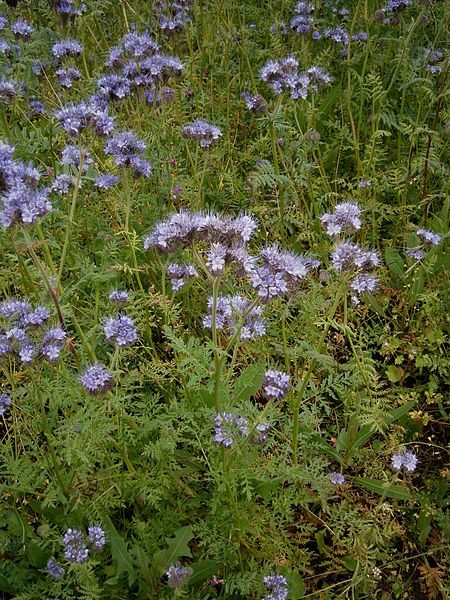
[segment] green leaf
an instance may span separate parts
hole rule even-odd
[[[137,574],[133,566],[132,560],[124,540],[118,533],[109,517],[104,516],[103,521],[105,528],[106,537],[110,546],[113,559],[115,563],[115,578],[108,580],[108,583],[115,583],[117,579],[125,571],[128,575],[129,586],[133,584],[137,577]]]
[[[403,278],[404,272],[404,262],[400,254],[395,250],[391,248],[385,248],[385,260],[386,264],[391,271],[396,275]]]
[[[192,557],[188,542],[194,537],[191,526],[187,526],[181,528],[176,531],[173,538],[167,538],[166,541],[169,547],[158,551],[154,554],[152,566],[152,571],[161,573],[167,570],[171,563],[175,563],[179,557],[184,556]]]
[[[275,493],[281,484],[285,480],[284,476],[272,479],[264,479],[252,478],[251,482],[253,487],[254,491],[262,497],[266,502],[270,500],[271,496]]]
[[[266,368],[264,363],[256,363],[247,367],[240,375],[236,381],[234,391],[234,399],[235,403],[243,402],[247,401],[261,388]]]
[[[398,420],[405,415],[415,406],[416,402],[414,401],[410,401],[402,406],[390,412],[386,419],[387,426],[391,424]]]
[[[391,484],[378,480],[357,477],[352,480],[357,485],[359,485],[367,489],[384,497],[388,497],[401,500],[408,500],[412,498],[410,491],[404,486],[396,484]]]
[[[31,565],[35,567],[40,569],[45,567],[47,561],[50,557],[50,553],[46,550],[40,547],[35,540],[31,540],[26,547],[26,554],[29,561]]]
[[[187,583],[188,586],[196,584],[210,578],[217,573],[220,567],[220,563],[216,561],[212,560],[201,560],[191,565],[193,572]]]

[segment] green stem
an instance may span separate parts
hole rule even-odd
[[[216,412],[220,413],[220,388],[223,357],[219,349],[218,343],[217,326],[217,309],[218,295],[220,284],[220,276],[214,278],[213,283],[213,295],[212,318],[212,339],[214,347],[214,365],[215,369],[214,376],[214,403]]]
[[[57,287],[60,287],[61,280],[68,249],[69,247],[71,233],[75,215],[78,192],[80,184],[84,160],[83,153],[81,149],[81,137],[80,140],[80,163],[78,168],[78,172],[72,197],[72,200],[69,213],[69,221],[67,226],[65,238],[61,257],[57,283]]]
[[[307,370],[302,379],[302,383],[298,394],[294,397],[293,408],[293,430],[292,445],[293,463],[298,464],[298,455],[299,417],[300,406],[312,373],[316,365],[317,361],[313,358],[310,362]],[[343,279],[338,291],[333,305],[328,316],[327,323],[317,346],[317,352],[322,352],[324,343],[332,323],[332,320],[336,312],[342,296],[342,293],[346,287],[348,282],[348,276]]]
[[[46,413],[45,409],[45,405],[42,397],[39,392],[39,386],[37,385],[36,378],[32,378],[33,380],[33,385],[36,397],[38,400],[40,405],[43,429],[47,440],[48,447],[53,464],[53,468],[58,482],[62,492],[64,496],[68,499],[70,496],[62,479],[58,464],[53,447],[51,441],[51,432]]]

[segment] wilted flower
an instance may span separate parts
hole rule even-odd
[[[280,575],[272,575],[264,577],[264,585],[269,589],[270,593],[264,597],[264,600],[286,600],[289,592],[288,587],[288,581],[284,576]]]
[[[68,529],[62,540],[65,547],[64,557],[71,562],[82,564],[87,561],[89,551],[86,545],[82,532],[74,529]]]
[[[218,140],[223,135],[219,128],[208,123],[202,120],[197,120],[192,123],[184,126],[182,130],[184,137],[190,139],[198,141],[201,147],[206,148],[210,147],[214,141]]]
[[[92,395],[102,394],[112,389],[114,382],[111,373],[99,364],[94,364],[86,369],[80,379],[81,385]]]
[[[19,89],[18,85],[15,81],[6,79],[4,76],[0,80],[0,104],[9,105],[16,95]]]
[[[255,113],[257,116],[261,116],[267,114],[268,110],[268,106],[266,101],[261,95],[257,94],[250,94],[244,91],[241,95],[248,109]]]
[[[114,317],[110,317],[105,320],[104,327],[104,331],[107,341],[115,341],[120,348],[128,346],[134,343],[138,338],[135,326],[133,320],[125,314],[120,314]]]
[[[188,567],[182,567],[179,563],[175,564],[177,565],[171,564],[166,574],[168,581],[168,586],[174,589],[177,589],[183,586],[192,574],[193,572],[192,568]]]

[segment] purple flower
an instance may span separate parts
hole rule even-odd
[[[335,472],[330,472],[328,475],[331,481],[334,485],[341,485],[345,483],[345,478],[341,473]]]
[[[72,88],[73,81],[77,81],[81,78],[81,74],[79,70],[75,68],[71,67],[63,67],[56,70],[55,74],[56,74],[58,81],[60,85],[68,89]]]
[[[82,155],[83,162],[82,173],[86,172],[89,164],[92,164],[92,159],[86,150],[77,146],[73,144],[64,147],[62,151],[61,158],[61,163],[64,165],[68,165],[76,167],[78,169],[81,163],[81,157]]]
[[[54,57],[59,60],[65,57],[70,56],[78,56],[83,52],[83,47],[77,40],[73,39],[66,39],[58,42],[53,45],[51,51]]]
[[[70,175],[63,173],[58,175],[53,182],[51,189],[61,196],[67,195],[69,193],[70,189],[74,187],[74,178]]]
[[[372,181],[370,180],[360,180],[357,185],[358,188],[362,188],[369,187],[372,185]]]
[[[111,373],[99,364],[94,364],[85,370],[80,379],[81,385],[92,395],[103,394],[110,390],[114,386],[114,382]]]
[[[152,165],[141,159],[141,156],[146,148],[145,142],[136,138],[131,132],[122,132],[109,140],[105,148],[105,153],[113,156],[117,166],[126,167],[131,167],[136,173],[148,176],[152,169]]]
[[[129,295],[127,291],[121,290],[113,290],[109,295],[109,299],[111,303],[121,308],[122,308],[128,304],[129,300]]]
[[[228,335],[232,335],[236,333],[240,330],[240,340],[253,340],[263,336],[266,332],[265,325],[262,316],[263,308],[259,306],[252,307],[251,301],[238,295],[233,296],[218,296],[216,306],[216,329],[225,331]],[[208,303],[208,313],[203,320],[203,327],[212,329],[213,323],[213,298],[209,296]]]
[[[268,110],[268,106],[266,101],[261,95],[257,94],[250,94],[244,91],[241,95],[248,109],[255,113],[257,116],[261,116],[267,114]]]
[[[358,274],[353,280],[350,286],[352,291],[359,295],[365,293],[372,292],[376,290],[378,286],[378,278],[375,276],[367,274]]]
[[[269,589],[270,593],[264,597],[264,600],[286,600],[289,592],[288,587],[288,581],[284,576],[280,575],[272,575],[264,577],[264,585]]]
[[[313,66],[306,71],[306,74],[309,80],[309,89],[314,93],[318,91],[318,87],[328,87],[332,81],[332,77],[319,67]]]
[[[417,229],[416,233],[422,240],[424,244],[429,246],[433,245],[437,245],[441,242],[442,237],[438,234],[429,230],[421,229]]]
[[[198,230],[202,221],[202,217],[201,213],[193,213],[182,209],[180,212],[169,216],[163,221],[157,224],[152,233],[144,239],[144,249],[156,248],[163,251],[171,251],[181,244],[187,244],[193,239]]]
[[[54,579],[58,579],[64,574],[65,570],[52,556],[47,562],[47,566],[46,564],[48,574]]]
[[[141,35],[135,31],[126,33],[122,41],[122,47],[125,53],[134,58],[143,58],[146,56],[151,56],[155,54],[159,51],[159,46],[145,30]]]
[[[48,358],[52,363],[56,362],[65,344],[67,336],[65,332],[59,327],[55,327],[48,330],[44,335],[41,346],[40,350],[42,355]]]
[[[398,471],[404,468],[406,471],[411,472],[415,471],[418,463],[417,455],[403,449],[393,455],[391,459],[391,463],[393,468]]]
[[[93,549],[99,551],[105,546],[106,542],[105,532],[100,525],[96,525],[90,524],[88,530],[89,540]]]
[[[220,413],[216,415],[214,422],[214,428],[213,441],[218,445],[227,448],[231,447],[234,441],[235,437],[247,437],[249,430],[248,425],[248,421],[244,418],[232,413]]]
[[[202,148],[208,148],[217,140],[222,136],[221,130],[217,127],[210,124],[202,120],[198,119],[192,123],[184,126],[182,129],[183,137],[198,141]]]
[[[88,127],[92,127],[97,135],[104,136],[109,136],[112,132],[114,128],[114,118],[108,115],[107,108],[101,108],[94,102],[88,105],[83,102],[76,105],[69,105],[55,112],[55,116],[62,128],[68,133],[75,136]]]
[[[343,271],[354,268],[369,269],[380,265],[381,262],[377,252],[368,250],[368,251],[362,249],[357,245],[350,242],[343,242],[336,247],[331,256],[333,265],[338,271]]]
[[[9,105],[16,95],[18,91],[18,85],[15,81],[6,79],[4,76],[0,80],[0,104]]]
[[[120,181],[119,177],[113,174],[109,173],[102,175],[97,178],[94,185],[98,188],[106,190],[116,185]]]
[[[11,24],[11,32],[16,36],[14,37],[20,38],[26,40],[30,38],[34,31],[34,28],[24,19],[19,19]]]
[[[343,232],[351,234],[359,230],[361,226],[361,211],[358,205],[350,202],[343,202],[336,205],[334,213],[325,213],[320,219],[323,226],[330,237],[334,237],[338,236]]]
[[[5,393],[1,394],[0,395],[0,416],[2,416],[8,411],[11,404],[11,400],[9,396]]]
[[[419,247],[415,247],[417,248],[410,248],[406,249],[406,255],[418,261],[424,260],[423,259],[426,255],[425,251],[421,248]]]
[[[32,116],[38,116],[46,114],[47,111],[44,104],[40,101],[35,99],[32,99],[28,101],[28,106],[32,114]]]
[[[64,557],[71,562],[82,564],[87,561],[89,551],[86,545],[82,532],[74,529],[68,529],[65,534],[62,541],[65,547]]]
[[[2,15],[0,15],[0,31],[1,31],[7,26],[8,22],[7,18]]]
[[[119,314],[118,316],[112,317],[106,319],[104,325],[104,331],[107,341],[115,341],[120,348],[128,346],[134,343],[138,338],[135,326],[133,320],[129,317],[123,314]]]
[[[267,399],[273,399],[280,400],[284,398],[290,389],[290,378],[288,374],[277,370],[268,370],[265,374],[262,386],[264,391],[264,394]]]
[[[319,262],[313,259],[289,252],[281,250],[277,245],[272,245],[264,249],[260,254],[262,261],[262,265],[253,267],[249,273],[251,286],[257,291],[258,295],[263,301],[267,302],[274,298],[285,294],[292,289],[299,285],[300,281],[314,268],[318,266]]]
[[[306,74],[298,73],[298,69],[299,63],[294,57],[290,56],[280,60],[270,60],[265,64],[260,73],[261,79],[269,84],[277,95],[286,91],[290,93],[292,99],[297,99],[299,98],[306,99],[308,91],[307,87],[309,83],[309,79]]]
[[[169,275],[172,287],[174,291],[178,291],[184,286],[188,279],[194,278],[198,276],[198,273],[194,266],[189,264],[181,265],[172,263],[167,266],[167,274]]]
[[[111,74],[100,77],[97,82],[100,95],[107,100],[122,99],[131,94],[131,88],[130,81],[124,76],[114,74]]]
[[[188,567],[182,567],[179,563],[175,564],[177,565],[171,564],[166,574],[168,581],[168,586],[174,589],[177,589],[183,586],[192,574],[193,572],[192,568]]]
[[[10,47],[6,40],[2,38],[0,38],[0,54],[7,55],[8,55],[10,51]]]

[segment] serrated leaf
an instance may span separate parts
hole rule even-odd
[[[410,491],[404,486],[397,484],[391,484],[378,480],[357,477],[352,480],[357,485],[359,485],[367,489],[384,497],[388,497],[401,500],[408,500],[412,498]]]
[[[266,368],[264,363],[256,363],[249,366],[241,373],[236,381],[234,389],[234,397],[233,399],[236,404],[240,402],[245,402],[261,388],[265,373]]]
[[[192,557],[192,556],[188,543],[193,537],[192,526],[187,526],[179,529],[175,532],[174,537],[165,539],[169,547],[158,551],[154,554],[152,566],[152,571],[161,573],[167,570],[171,564],[176,562],[179,557],[184,556]]]
[[[127,572],[129,585],[133,584],[137,577],[137,574],[134,568],[131,557],[128,551],[126,543],[122,537],[118,533],[109,517],[104,516],[103,521],[105,528],[105,534],[110,546],[113,559],[115,563],[115,572],[116,576],[109,581],[111,582],[115,582],[123,572]]]

